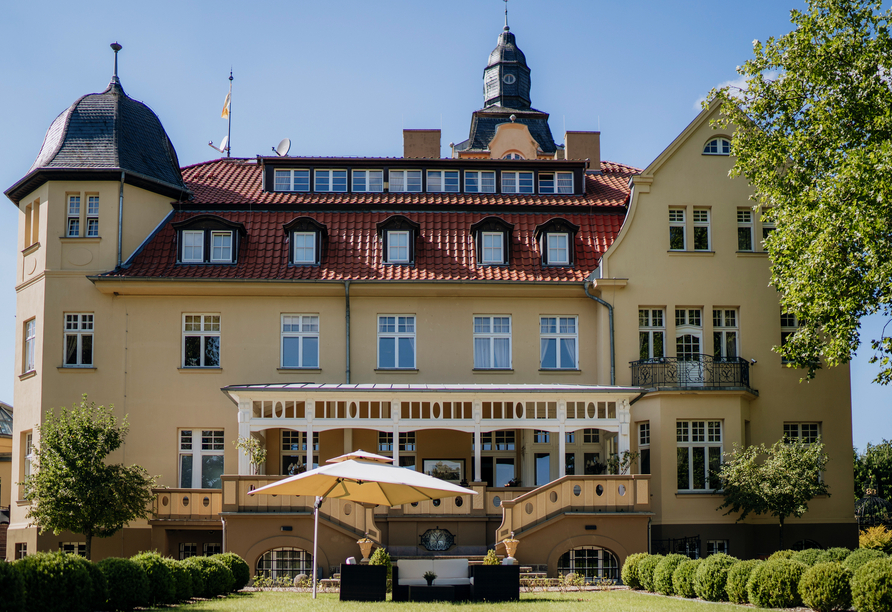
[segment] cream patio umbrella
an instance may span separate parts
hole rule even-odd
[[[328,497],[360,503],[394,506],[426,500],[438,499],[455,495],[477,495],[474,491],[410,469],[394,466],[391,458],[359,450],[328,460],[326,465],[254,490],[248,494],[297,495],[314,496],[314,537],[312,569],[313,597],[316,598],[316,572],[318,525],[318,512],[323,498]]]

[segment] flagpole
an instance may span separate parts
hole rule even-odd
[[[230,74],[229,81],[230,79],[229,100],[228,127],[227,142],[226,155],[228,159],[230,157],[231,145],[231,96],[233,76],[232,73],[232,68]]]

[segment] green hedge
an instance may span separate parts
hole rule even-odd
[[[786,549],[777,551],[770,556],[767,560],[785,559],[789,559],[793,557],[793,556],[797,551]]]
[[[178,562],[182,568],[189,572],[191,580],[191,597],[203,597],[206,590],[206,584],[205,573],[200,565],[189,561],[196,557],[192,557]]]
[[[88,572],[91,579],[91,593],[88,608],[91,610],[104,610],[107,602],[107,580],[102,572],[96,564],[78,555],[74,555],[75,557]]]
[[[25,586],[21,574],[14,568],[13,564],[9,563],[4,560],[0,560],[0,612],[24,612],[25,608]]]
[[[682,563],[689,560],[687,556],[679,554],[668,554],[657,565],[654,572],[654,585],[656,592],[666,595],[674,595],[675,593],[672,580],[675,569]]]
[[[99,562],[98,566],[106,578],[108,585],[108,609],[115,611],[128,611],[138,607],[145,607],[149,605],[149,579],[141,565],[129,559],[119,558],[106,558]]]
[[[199,591],[195,587],[193,572],[193,594],[200,597],[211,598],[231,592],[235,583],[235,579],[231,570],[219,560],[208,557],[192,557],[182,562],[187,566],[199,568],[203,581],[203,589]]]
[[[874,560],[887,558],[886,553],[876,549],[859,548],[853,551],[842,564],[854,573],[863,565],[868,562]]]
[[[777,558],[759,565],[751,572],[747,585],[748,600],[753,605],[764,608],[787,608],[796,607],[801,604],[801,598],[799,594],[798,585],[803,573],[807,568],[804,564],[791,559]]]
[[[641,589],[642,587],[638,570],[640,562],[644,559],[649,556],[648,553],[634,553],[627,557],[621,572],[621,579],[624,585],[632,589]]]
[[[707,601],[727,601],[726,584],[728,570],[739,560],[724,553],[717,553],[705,558],[696,571],[693,581],[694,590],[698,597]]]
[[[851,606],[852,597],[850,583],[853,573],[839,562],[827,562],[816,564],[805,571],[802,576],[798,588],[803,604],[808,607],[819,612],[830,612],[834,610],[848,610]]]
[[[650,592],[654,592],[654,573],[657,566],[663,559],[663,555],[647,555],[649,556],[640,561],[638,567],[639,579],[643,589]]]
[[[824,552],[822,549],[806,549],[797,552],[790,558],[797,561],[798,561],[810,567],[819,562],[818,560]]]
[[[822,551],[816,562],[817,563],[823,563],[834,562],[841,563],[845,561],[852,551],[848,549],[840,547],[835,547]]]
[[[147,575],[149,582],[149,602],[154,606],[176,602],[176,580],[161,556],[155,552],[144,552],[132,557],[131,560],[140,565]]]
[[[163,561],[168,568],[175,581],[175,594],[176,600],[181,602],[190,600],[193,596],[192,589],[192,575],[190,571],[179,562],[170,558],[163,558]]]
[[[741,561],[729,568],[727,576],[726,587],[726,593],[730,602],[738,604],[748,604],[747,582],[752,571],[763,561],[755,559]]]
[[[13,565],[20,574],[25,587],[25,609],[30,611],[51,612],[87,612],[92,598],[92,582],[89,572],[75,555],[58,552],[40,552],[16,561]]]
[[[673,574],[673,588],[676,595],[688,598],[692,598],[697,597],[694,588],[694,575],[702,561],[702,559],[684,561],[678,566]]]
[[[246,562],[238,555],[230,552],[217,555],[211,557],[220,561],[229,568],[233,575],[234,579],[234,584],[231,591],[235,592],[240,590],[247,586],[251,578],[251,573],[250,568]]]
[[[855,573],[851,583],[853,604],[856,612],[892,612],[892,558],[872,560],[862,565]]]

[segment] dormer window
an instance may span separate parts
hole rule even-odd
[[[470,193],[495,193],[495,171],[465,171],[465,192]]]
[[[427,171],[427,191],[435,193],[439,192],[458,193],[460,183],[459,176],[459,171],[433,170]]]
[[[422,192],[422,172],[419,170],[391,170],[389,173],[389,190],[392,193],[409,192]]]
[[[507,265],[510,261],[510,250],[511,238],[514,226],[497,217],[487,217],[473,224],[470,229],[476,244],[476,253],[478,265],[491,266]]]
[[[343,193],[347,192],[347,170],[314,170],[315,177],[314,190],[317,192],[330,192]]]
[[[352,191],[358,193],[378,193],[383,192],[383,170],[352,170]]]
[[[502,193],[523,194],[530,194],[534,193],[534,187],[533,172],[506,172],[504,170],[501,174]]]
[[[239,239],[247,235],[243,224],[233,222],[215,215],[206,214],[197,216],[172,224],[177,233],[178,247],[178,261],[182,263],[197,264],[203,263],[220,264],[231,264],[237,261]]]
[[[290,169],[284,170],[276,169],[274,177],[274,190],[277,192],[310,192],[310,171],[305,169],[292,170]]]
[[[539,242],[542,255],[542,262],[544,266],[572,266],[574,262],[574,240],[579,227],[563,219],[558,218],[550,220],[536,228],[535,236]]]
[[[573,172],[540,172],[538,176],[539,180],[539,194],[573,194]]]
[[[398,265],[415,264],[415,240],[421,228],[418,224],[401,215],[395,215],[378,224],[378,232],[382,239],[384,258],[384,263]]]
[[[290,241],[289,258],[290,263],[297,266],[311,266],[321,264],[323,243],[327,238],[327,231],[326,226],[309,217],[299,217],[283,225],[286,236],[286,240]]]
[[[722,137],[712,139],[706,143],[703,152],[704,155],[730,155],[731,145],[730,141]]]

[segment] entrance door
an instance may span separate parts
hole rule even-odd
[[[702,385],[704,381],[703,365],[701,356],[702,338],[702,332],[687,331],[678,333],[676,339],[676,352],[678,363],[678,381],[680,385]]]

